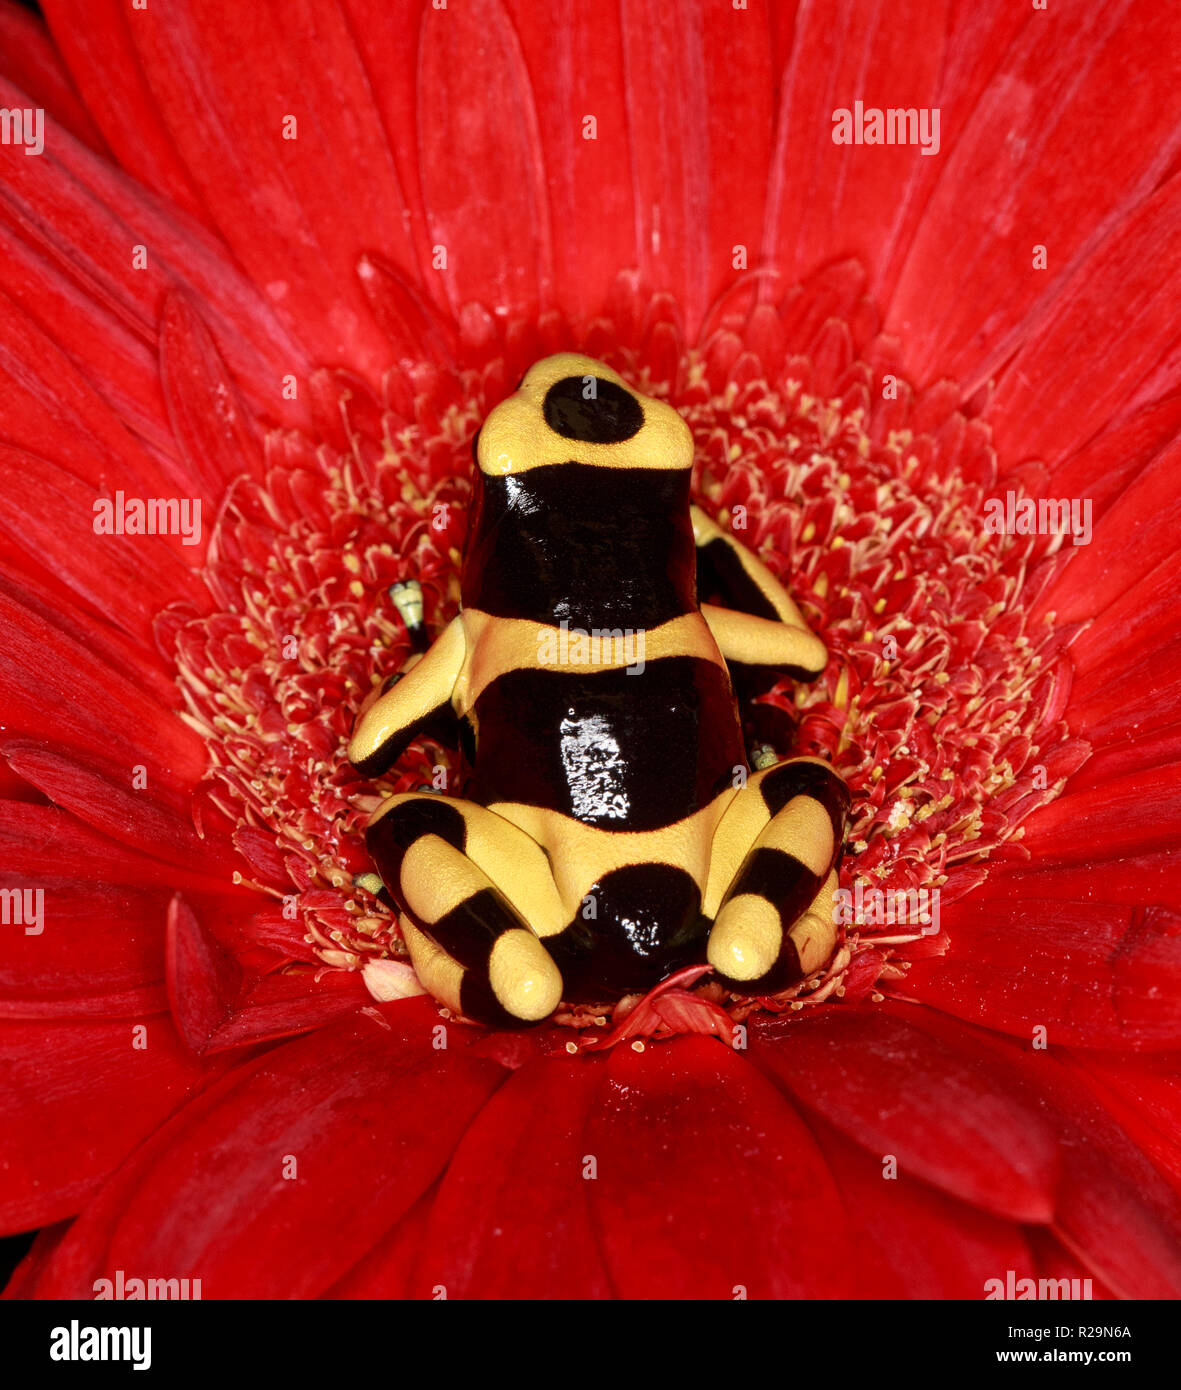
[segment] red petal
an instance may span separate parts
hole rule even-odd
[[[455,313],[469,300],[478,300],[504,316],[534,316],[553,293],[550,218],[538,128],[530,81],[515,32],[498,0],[473,0],[446,12],[423,7],[418,53],[417,116],[419,163],[432,245],[445,247],[448,268],[437,271]],[[580,130],[571,128],[570,140],[580,138]]]
[[[1152,461],[1176,440],[1181,424],[1181,392],[1120,418],[1064,461],[1049,475],[1045,492],[1064,497],[1092,498],[1095,520],[1106,516],[1109,509],[1140,476]],[[1070,591],[1072,601],[1078,597],[1069,582],[1063,583],[1066,574],[1090,553],[1090,546],[1073,548],[1071,563],[1055,581],[1048,593]],[[1040,597],[1033,613],[1039,616],[1048,609],[1062,610],[1063,605],[1049,601],[1047,595]],[[1009,469],[1019,467],[1018,460],[998,460],[1001,476]],[[1095,610],[1088,606],[1070,619],[1087,616]],[[1150,522],[1153,518],[1146,508],[1142,518]]]
[[[42,1267],[52,1255],[70,1227],[71,1222],[67,1220],[44,1228],[38,1232],[29,1251],[17,1267],[0,1297],[6,1300],[24,1299],[30,1295]]]
[[[1072,1252],[1119,1296],[1134,1298],[1177,1298],[1181,1292],[1181,1200],[1085,1086],[1067,1072],[1049,1051],[1026,1051],[1005,1040],[942,1018],[930,1010],[906,1010],[909,1020],[936,1039],[951,1037],[990,1062],[1021,1099],[1038,1105],[1044,1118],[1058,1133],[1060,1170],[1054,1201],[1054,1231]]]
[[[77,477],[110,494],[121,487],[128,496],[154,497],[168,486],[160,460],[149,459],[73,359],[9,298],[0,294],[0,375],[5,397],[3,440],[39,457],[48,458]],[[7,253],[0,257],[0,277],[11,260]],[[127,414],[134,422],[139,412],[132,408]]]
[[[622,62],[623,38],[619,7],[590,0],[569,0],[559,17],[541,10],[527,0],[511,0],[508,6],[518,36],[535,102],[553,235],[551,251],[562,310],[583,322],[601,311],[605,293],[620,268],[634,266],[637,255],[635,193],[631,171],[631,140],[644,135],[630,131],[627,104],[628,94]],[[583,119],[592,114],[597,122],[597,140],[583,139]]]
[[[805,6],[800,14],[790,62],[785,72],[767,204],[765,245],[769,258],[792,278],[802,278],[821,264],[839,257],[856,257],[877,276],[891,260],[896,225],[905,223],[911,197],[921,206],[920,186],[928,185],[947,156],[924,157],[917,146],[852,146],[833,143],[833,111],[863,99],[866,106],[927,108],[934,107],[947,30],[947,4],[906,0],[889,5]]]
[[[989,410],[998,454],[1024,458],[1043,458],[1052,463],[1077,448],[1112,417],[1179,337],[1173,307],[1181,290],[1181,244],[1174,231],[1181,216],[1181,177],[1174,177],[1116,228],[1071,275],[1044,326],[1022,347],[1005,371]],[[1173,83],[1168,96],[1153,83],[1140,93],[1150,100],[1152,130],[1181,92]],[[1123,83],[1110,87],[1109,100],[1124,103]],[[1079,353],[1080,344],[1103,343],[1102,354]],[[1137,15],[1168,13],[1172,25],[1181,20],[1181,11],[1138,11]],[[1126,151],[1126,129],[1119,117],[1120,149]],[[1174,140],[1181,131],[1181,122],[1169,115]],[[1071,142],[1078,140],[1078,131],[1070,130]],[[1159,148],[1153,140],[1145,148]]]
[[[12,864],[32,876],[65,876],[84,882],[100,878],[109,885],[192,887],[206,892],[224,885],[224,880],[147,857],[104,836],[58,807],[0,801],[0,853],[5,864]]]
[[[228,483],[242,474],[261,472],[260,440],[253,420],[244,407],[203,318],[184,295],[173,293],[165,300],[160,327],[160,379],[167,406],[169,422],[195,484],[215,501],[219,501]]]
[[[163,986],[162,924],[167,907],[168,890],[143,891],[103,883],[98,864],[89,883],[60,875],[32,877],[19,862],[5,863],[4,888],[41,894],[41,923],[5,924],[7,941],[0,967],[0,1017],[79,1019],[83,1017],[124,1017],[157,1012],[167,1006]]]
[[[372,1004],[372,1000],[359,974],[328,970],[319,981],[315,972],[284,973],[251,980],[230,953],[202,926],[192,908],[178,896],[169,905],[167,917],[168,993],[173,1015],[188,1046],[199,1055],[288,1036],[322,1026]]]
[[[151,695],[159,705],[170,706],[175,699],[175,685],[165,671],[157,648],[149,648],[104,621],[99,622],[83,611],[73,594],[46,571],[28,562],[14,568],[0,559],[0,591],[14,608],[27,614],[53,632],[63,634],[79,647],[92,653],[107,669],[126,673],[142,693]]]
[[[1092,1091],[1140,1149],[1148,1155],[1177,1190],[1181,1193],[1181,1060],[1175,1053],[1157,1056],[1131,1057],[1078,1051],[1063,1055],[1063,1060]]]
[[[52,119],[100,154],[105,153],[103,141],[77,93],[56,49],[40,19],[12,0],[5,0],[0,7],[0,76],[10,81],[31,99],[20,104],[43,108]]]
[[[1031,1228],[1026,1235],[1036,1263],[1035,1277],[1044,1279],[1079,1281],[1079,1294],[1097,1301],[1111,1300],[1114,1296],[1104,1283],[1095,1276],[1093,1271],[1081,1263],[1046,1228]]]
[[[1128,391],[1113,363],[1132,356],[1144,327],[1134,326],[1128,311],[1138,301],[1133,277],[1105,281],[1102,250],[1094,263],[1089,259],[1097,243],[1121,224],[1166,172],[1181,137],[1181,93],[1158,60],[1181,41],[1181,14],[1171,7],[1122,5],[1084,10],[1063,29],[1027,12],[1024,30],[996,68],[950,153],[917,162],[942,165],[941,176],[916,232],[884,328],[903,342],[908,373],[925,382],[937,372],[959,379],[969,397],[1034,333],[1036,339],[1007,370],[998,393],[1024,402],[1020,421],[1004,408],[993,418],[1007,420],[997,452],[1054,459],[1111,415],[1102,405],[1110,389]],[[1064,339],[1043,342],[1045,314],[1062,315],[1062,305],[1093,295],[1091,317],[1076,317],[1070,368],[1059,357]],[[1167,319],[1168,246],[1163,231],[1159,248],[1144,246],[1142,267],[1160,294],[1156,318]],[[1103,365],[1079,372],[1077,344],[1103,341]],[[1047,247],[1048,269],[1033,269],[1034,246]],[[1142,75],[1132,89],[1125,76],[1130,70]]]
[[[1045,838],[1035,842],[1036,852],[1033,863],[992,863],[986,881],[972,892],[977,903],[995,900],[1015,904],[1030,900],[1056,899],[1065,902],[1084,902],[1123,905],[1133,901],[1157,902],[1174,900],[1181,888],[1181,866],[1172,847],[1124,857],[1105,857],[1100,870],[1094,860],[1080,857],[1072,862],[1055,859],[1053,841]]]
[[[201,207],[178,155],[161,123],[148,83],[135,57],[127,26],[140,20],[143,15],[130,12],[116,0],[87,0],[83,5],[71,0],[48,0],[42,7],[52,28],[55,43],[69,67],[90,112],[101,128],[119,164],[142,182],[159,190],[185,212],[201,216]]]
[[[375,383],[388,362],[387,352],[352,274],[362,250],[379,250],[396,264],[411,264],[411,242],[397,175],[363,66],[341,8],[300,0],[278,13],[261,6],[231,7],[205,0],[175,0],[164,17],[145,10],[114,26],[121,65],[128,61],[128,45],[146,76],[149,159],[171,142],[204,211],[246,271],[318,361],[352,366]],[[128,146],[137,113],[102,103],[92,106],[110,140],[134,173],[153,174]],[[74,23],[95,24],[66,3],[52,5],[51,24],[63,37]],[[80,61],[74,72],[88,95],[98,74]],[[315,33],[315,63],[307,62],[307,33]],[[296,117],[296,138],[284,138],[284,121]],[[223,134],[211,139],[211,120]]]
[[[9,546],[41,563],[66,584],[98,622],[113,622],[145,643],[150,640],[155,613],[173,600],[199,599],[201,592],[192,568],[201,549],[184,546],[181,537],[96,535],[94,505],[99,496],[94,488],[45,459],[0,445],[0,526]],[[134,585],[127,582],[130,573],[136,576]]]
[[[900,1172],[930,1183],[971,1204],[1019,1222],[1047,1220],[1051,1212],[1056,1159],[1053,1134],[1030,1105],[1015,1100],[996,1076],[972,1056],[948,1041],[936,1046],[891,1009],[868,1007],[829,1009],[806,1019],[787,1018],[751,1025],[751,1056],[797,1098],[878,1158],[895,1154]]]
[[[12,740],[2,744],[12,768],[54,802],[123,844],[128,844],[158,858],[192,866],[211,856],[194,829],[186,808],[187,788],[176,784],[169,775],[171,769],[152,764],[146,773],[147,783],[142,791],[132,788],[133,765],[113,763],[90,756],[63,756],[32,743]]]
[[[859,1243],[859,1256],[866,1264],[866,1296],[888,1299],[984,1299],[988,1281],[1012,1270],[1018,1278],[1033,1274],[1033,1263],[1020,1227],[954,1200],[901,1172],[892,1177],[880,1162],[824,1124],[816,1132],[832,1170],[840,1175],[842,1199],[864,1232],[864,1243]]]
[[[1146,609],[1145,598],[1167,587],[1160,565],[1173,562],[1177,526],[1181,523],[1181,506],[1175,480],[1181,461],[1181,444],[1174,444],[1143,463],[1141,469],[1122,486],[1119,494],[1094,526],[1090,544],[1073,547],[1070,562],[1039,602],[1039,611],[1053,611],[1057,622],[1067,623],[1101,614],[1128,598],[1142,580],[1145,588],[1135,599],[1139,606]],[[1111,640],[1113,634],[1126,634],[1128,626],[1119,612],[1112,612],[1072,648],[1072,656],[1084,654],[1096,641]],[[1148,631],[1137,633],[1137,641],[1146,642],[1151,653],[1163,645],[1166,633],[1153,624]],[[1140,624],[1148,626],[1149,614],[1140,613]],[[1137,538],[1133,546],[1127,542],[1132,534]],[[1058,493],[1057,476],[1051,487]]]
[[[1065,794],[1033,813],[1025,823],[1025,840],[1056,859],[1099,866],[1104,859],[1176,847],[1175,826],[1181,822],[1181,769],[1174,763],[1121,777],[1110,777],[1100,786],[1074,792],[1069,782]]]
[[[152,199],[139,185],[51,125],[44,157],[29,160],[15,144],[0,147],[3,194],[0,198],[0,287],[81,371],[114,412],[155,448],[166,469],[173,452],[154,365],[157,324],[166,292],[184,287],[199,303],[240,389],[269,415],[295,425],[304,419],[303,407],[282,397],[283,374],[307,375],[307,357],[234,264],[222,243],[181,216],[173,205]],[[47,373],[50,397],[72,402],[69,378]],[[61,461],[65,456],[34,436],[25,446]],[[25,371],[48,368],[41,358],[22,356]],[[133,264],[133,249],[146,247],[146,265]],[[121,474],[117,485],[132,492],[132,477]],[[99,79],[110,81],[109,69]]]
[[[460,1144],[441,1184],[410,1288],[413,1296],[429,1298],[440,1285],[448,1298],[599,1298],[611,1295],[590,1218],[590,1185],[584,1177],[585,1131],[589,1106],[607,1076],[605,1060],[564,1056],[525,1064],[491,1099]]]
[[[7,1232],[30,1229],[75,1213],[114,1166],[212,1073],[183,1049],[166,1014],[115,1021],[60,1023],[0,1021],[0,1055],[5,1123],[0,1141],[0,1170],[5,1174],[0,1199],[0,1229]],[[146,1045],[137,1045],[135,1029],[143,1027]]]
[[[635,205],[634,247],[616,268],[638,263],[649,285],[674,292],[684,316],[686,335],[695,337],[706,308],[735,276],[735,247],[744,246],[747,266],[758,264],[767,170],[771,159],[774,84],[767,21],[760,6],[747,12],[681,0],[669,5],[622,5],[623,83]],[[615,183],[627,165],[625,147],[617,131],[600,131],[599,161],[609,164]],[[598,14],[586,20],[585,44],[605,55],[611,34],[598,32]],[[601,219],[576,216],[572,223],[587,228],[575,241],[580,245],[596,236]],[[586,110],[595,110],[599,93],[587,85],[579,63],[580,85]],[[605,170],[591,180],[591,189],[606,183]],[[582,210],[589,190],[575,189]],[[577,126],[570,126],[571,144],[579,144]]]
[[[395,268],[376,255],[365,255],[358,264],[357,273],[374,317],[392,345],[394,357],[411,369],[425,357],[444,367],[454,366],[457,348],[455,325],[432,308],[422,293]]]
[[[0,647],[6,654],[0,673],[0,719],[9,741],[24,735],[56,748],[105,749],[125,768],[128,783],[135,765],[146,765],[151,795],[166,787],[194,786],[205,769],[203,741],[174,715],[85,648],[0,594]]]
[[[955,906],[955,922],[944,922],[952,943],[947,956],[915,965],[905,983],[905,994],[959,1017],[1032,1042],[1036,1028],[1046,1027],[1051,1044],[1090,1047],[1167,1047],[1176,1043],[1181,1012],[1181,937],[1175,919],[1162,909],[1135,909],[1128,905],[1029,899],[1017,903],[968,899]]]
[[[441,1023],[435,1006],[415,999],[392,1005],[282,1045],[235,1071],[178,1115],[124,1166],[77,1222],[38,1282],[37,1296],[91,1297],[96,1278],[166,1269],[174,1277],[201,1278],[203,1297],[316,1297],[344,1275],[400,1220],[435,1179],[472,1119],[505,1075],[500,1065],[466,1054],[462,1029],[448,1026],[449,1049],[435,1050],[431,1031]]]
[[[608,1057],[608,1081],[588,1121],[585,1154],[597,1164],[597,1177],[587,1183],[610,1279],[622,1298],[735,1298],[833,1297],[850,1296],[857,1288],[857,1263],[848,1239],[847,1223],[833,1177],[805,1125],[779,1093],[743,1057],[714,1040],[694,1037],[653,1045],[640,1055],[629,1048],[616,1049]]]
[[[427,1223],[437,1190],[437,1184],[425,1193],[396,1225],[345,1276],[322,1295],[323,1299],[352,1301],[361,1299],[404,1300],[412,1297],[412,1276],[425,1242]],[[448,1291],[443,1288],[428,1292],[431,1299],[446,1298]]]

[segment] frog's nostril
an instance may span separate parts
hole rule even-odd
[[[637,399],[628,391],[608,380],[592,376],[571,376],[556,382],[545,395],[543,414],[549,428],[564,438],[598,444],[620,443],[639,433],[644,421],[643,411]]]

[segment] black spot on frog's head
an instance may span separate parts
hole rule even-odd
[[[644,425],[644,412],[637,398],[622,386],[599,376],[570,376],[557,381],[546,393],[543,404],[544,420],[553,432],[566,439],[596,444],[621,443],[634,437]]]

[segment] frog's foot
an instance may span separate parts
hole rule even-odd
[[[411,643],[412,651],[417,654],[424,652],[429,644],[428,634],[424,622],[424,601],[421,585],[418,580],[410,579],[393,583],[389,588],[388,593],[404,623]]]
[[[529,921],[556,927],[562,911],[544,853],[529,836],[483,807],[458,799],[412,793],[391,798],[380,809],[366,832],[367,845],[389,893],[402,911],[400,920],[413,965],[423,985],[435,998],[462,1015],[497,1027],[517,1027],[547,1018],[562,1000],[562,976]],[[486,870],[492,866],[509,880],[498,886]]]
[[[705,909],[713,919],[706,956],[727,986],[743,994],[775,993],[817,971],[831,955],[838,937],[832,901],[849,803],[849,791],[840,777],[820,759],[795,759],[756,774],[731,802],[715,834]]]

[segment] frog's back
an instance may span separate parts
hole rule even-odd
[[[608,831],[647,831],[674,824],[708,805],[732,782],[735,767],[743,763],[743,747],[725,669],[701,655],[668,655],[644,663],[643,669],[568,670],[525,667],[503,673],[482,691],[472,710],[477,743],[474,767],[464,794],[484,805],[508,803],[551,811]]]
[[[582,377],[548,384],[542,406],[501,421],[495,411],[480,435],[478,497],[464,566],[463,599],[469,661],[457,696],[472,768],[463,793],[480,804],[538,808],[609,831],[646,831],[674,824],[711,803],[731,782],[745,755],[728,672],[696,601],[696,555],[690,508],[691,440],[675,412],[639,423],[613,382],[596,380],[596,411],[578,414]]]

